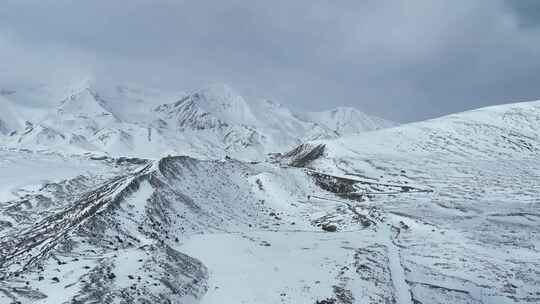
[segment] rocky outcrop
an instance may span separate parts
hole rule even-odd
[[[306,143],[299,146],[283,155],[283,158],[287,161],[288,165],[295,167],[305,167],[309,165],[313,161],[317,159],[323,155],[326,147],[324,144],[312,144]]]

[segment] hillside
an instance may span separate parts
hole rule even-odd
[[[113,301],[167,303],[456,303],[535,303],[540,301],[540,259],[540,210],[538,206],[540,161],[540,102],[530,102],[485,108],[386,129],[327,139],[317,138],[256,163],[232,159],[202,159],[186,156],[171,156],[153,160],[137,158],[78,155],[67,156],[62,153],[3,148],[0,152],[0,178],[1,184],[0,211],[0,301],[20,301],[24,303],[88,303]],[[308,124],[281,105],[269,102],[257,105],[275,113],[262,122],[258,110],[238,115],[213,113],[196,103],[206,99],[221,105],[220,100],[189,94],[178,102],[155,108],[163,117],[155,126],[164,137],[178,128],[200,140],[197,145],[225,130],[235,130],[237,137],[250,130],[263,133],[270,129],[294,133]],[[83,114],[74,106],[59,115],[84,116],[109,127],[125,121],[109,107],[95,103],[92,114]],[[244,124],[253,119],[265,127],[253,128]],[[39,168],[40,175],[27,178],[33,168]]]

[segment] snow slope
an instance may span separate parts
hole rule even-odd
[[[539,233],[540,215],[538,201],[540,178],[540,101],[489,107],[383,130],[317,143],[325,145],[325,155],[309,164],[313,170],[359,181],[362,190],[371,193],[370,206],[384,212],[388,222],[396,227],[395,248],[404,272],[400,289],[415,303],[534,303],[540,301],[540,295],[537,291],[540,285],[540,240]],[[416,187],[433,191],[429,194],[414,193]]]
[[[348,154],[347,150],[356,152],[360,151],[364,154],[380,154],[396,156],[403,155],[413,155],[419,157],[424,157],[438,155],[446,157],[470,159],[476,157],[484,159],[535,157],[539,150],[540,101],[535,101],[488,107],[446,116],[439,118],[400,126],[360,135],[345,136],[334,141],[326,142],[330,155],[335,151],[342,154]]]

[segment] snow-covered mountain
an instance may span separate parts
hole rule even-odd
[[[385,126],[382,120],[380,125],[373,124],[376,119],[363,114],[362,118],[370,127],[357,128],[358,118],[341,122],[339,133],[327,126],[328,121],[304,120],[300,119],[283,106],[266,101],[250,104],[231,88],[225,85],[214,85],[188,94],[178,93],[175,98],[173,94],[120,86],[114,88],[100,87],[84,82],[75,89],[69,90],[68,95],[42,115],[35,114],[26,121],[22,115],[19,122],[9,118],[13,115],[6,109],[1,120],[0,129],[10,147],[21,147],[34,150],[47,150],[74,153],[103,153],[114,156],[132,156],[155,158],[170,154],[190,155],[203,158],[221,158],[227,155],[240,159],[255,160],[263,159],[267,153],[289,149],[305,140],[336,137],[340,133],[350,133],[374,129]],[[3,103],[16,104],[18,95],[16,91],[11,94],[5,94]],[[351,109],[357,116],[361,112]],[[15,102],[9,101],[11,97]]]
[[[227,87],[213,87],[186,94],[171,102],[162,100],[159,94],[143,94],[138,90],[130,90],[126,102],[141,100],[128,116],[111,98],[116,94],[123,96],[126,89],[105,93],[90,89],[76,91],[38,121],[28,123],[15,135],[3,137],[16,139],[0,149],[0,303],[296,303],[317,304],[394,303],[510,304],[540,302],[540,204],[540,101],[490,107],[370,132],[341,135],[350,131],[359,131],[361,124],[345,126],[334,119],[358,123],[355,114],[319,114],[319,120],[305,118],[274,102],[248,103]],[[218,157],[227,154],[256,156],[271,151],[282,152],[257,163]],[[161,148],[193,155],[158,157]],[[130,158],[134,151],[154,154],[154,159]],[[93,151],[115,151],[119,157],[83,153]],[[24,149],[43,141],[44,150]],[[72,155],[54,151],[78,150]],[[144,99],[152,98],[150,107]]]
[[[190,94],[173,104],[166,104],[157,108],[156,111],[162,113],[169,119],[173,119],[177,130],[182,131],[186,129],[197,130],[212,129],[232,125],[241,125],[252,126],[257,125],[257,121],[246,101],[229,87],[224,85],[215,85]]]
[[[396,124],[390,121],[374,116],[368,115],[354,108],[348,107],[338,107],[331,110],[319,112],[309,112],[304,115],[305,120],[318,123],[326,127],[340,135],[352,134],[395,126]]]
[[[474,157],[491,159],[534,156],[539,152],[540,132],[540,101],[535,101],[488,107],[415,123],[408,124],[365,134],[344,136],[333,141],[325,142],[328,147],[327,152],[331,153],[333,147],[341,153],[348,149],[352,151],[361,151],[365,154],[378,155],[385,155],[390,154],[395,157],[401,155],[423,157],[438,155],[442,157],[462,158],[469,159]]]
[[[11,105],[5,98],[0,95],[0,103],[3,105],[2,110],[0,113],[0,135],[5,135],[3,136],[9,135],[16,131],[21,129],[22,127],[16,113],[13,113],[13,110],[11,109]]]
[[[362,207],[368,214],[374,210],[384,215],[386,223],[392,225],[391,244],[387,245],[388,268],[395,291],[394,295],[397,303],[534,303],[540,301],[540,259],[539,210],[540,176],[540,101],[535,101],[489,107],[383,130],[310,143],[311,148],[324,147],[324,152],[308,159],[310,171],[315,176],[328,176],[346,187],[352,183],[358,187],[341,197],[353,199],[355,193],[368,193],[369,203]],[[364,231],[356,236],[360,238],[370,234]],[[304,150],[298,157],[308,155]]]

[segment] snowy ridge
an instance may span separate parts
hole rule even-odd
[[[316,122],[321,124],[340,135],[344,135],[358,133],[392,127],[396,125],[396,124],[387,120],[377,117],[368,115],[357,110],[358,109],[347,107],[338,107],[329,111],[315,112],[309,112],[305,114],[305,119],[309,121]]]
[[[233,91],[230,87],[223,85],[215,85],[208,88],[192,93],[173,104],[165,104],[158,107],[155,112],[162,113],[168,119],[174,120],[177,129],[180,131],[187,129],[200,130],[224,127],[231,125],[256,125],[256,120],[244,99]]]
[[[267,153],[286,150],[306,140],[337,137],[337,133],[322,124],[302,120],[285,107],[268,102],[249,104],[231,88],[225,85],[215,85],[187,94],[182,93],[174,94],[121,86],[114,88],[100,87],[89,82],[85,82],[73,89],[58,104],[41,115],[43,109],[14,121],[7,112],[0,119],[0,131],[9,147],[37,150],[66,151],[70,153],[90,153],[118,156],[128,155],[155,159],[170,154],[182,154],[211,159],[222,158],[227,155],[246,160],[262,160]],[[9,103],[8,97],[14,100],[31,100],[39,98],[39,91],[29,97],[17,92],[4,96],[5,102]],[[346,132],[358,132],[359,128],[348,128]],[[343,122],[346,126],[351,122]]]
[[[13,300],[48,299],[53,301],[57,295],[47,293],[54,289],[54,284],[67,280],[78,287],[63,291],[61,302],[79,300],[94,301],[110,297],[120,298],[127,301],[159,301],[161,297],[176,303],[198,300],[207,289],[208,274],[206,268],[200,262],[173,249],[180,238],[200,232],[244,229],[261,220],[256,215],[260,206],[246,203],[256,199],[250,190],[251,186],[244,174],[255,172],[240,162],[201,161],[187,157],[169,157],[149,164],[142,160],[128,160],[124,166],[127,173],[103,181],[98,186],[86,188],[83,184],[72,190],[68,201],[64,201],[63,183],[48,186],[60,189],[60,193],[50,193],[44,189],[26,197],[24,201],[15,201],[0,205],[0,213],[10,219],[8,227],[18,227],[2,231],[0,270],[0,298]],[[26,215],[26,211],[17,209],[24,204],[37,205],[46,199],[55,207],[50,215]],[[38,278],[31,284],[24,284],[19,278]],[[139,272],[129,268],[135,266],[129,263],[141,263]],[[89,255],[102,257],[93,261],[84,258]],[[55,271],[52,264],[55,260],[61,269]],[[110,284],[105,288],[98,288],[102,284]],[[215,198],[209,205],[208,197]]]
[[[361,151],[366,154],[388,154],[397,155],[402,153],[422,156],[434,154],[443,154],[449,157],[460,157],[467,158],[475,157],[488,158],[535,157],[540,151],[540,101],[535,101],[489,107],[471,111],[464,112],[426,121],[404,125],[361,135],[346,136],[329,143],[335,150],[344,152],[348,149],[356,151]]]

